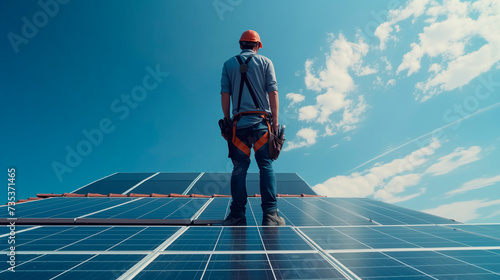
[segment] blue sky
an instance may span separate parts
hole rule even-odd
[[[288,126],[286,148],[275,165],[275,172],[297,172],[321,195],[367,197],[466,222],[500,222],[500,123],[500,5],[500,1],[247,1],[70,1],[43,0],[39,1],[0,1],[0,55],[2,71],[0,77],[3,169],[16,168],[17,198],[25,198],[48,192],[61,193],[70,191],[115,172],[230,172],[231,165],[216,122],[222,115],[220,104],[220,75],[223,61],[239,52],[237,41],[243,31],[251,29],[259,31],[264,47],[259,53],[273,59],[278,81],[281,108],[280,121]],[[0,195],[2,202],[8,197],[5,190]],[[250,171],[258,172],[255,162]]]

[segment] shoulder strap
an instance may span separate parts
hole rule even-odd
[[[251,96],[255,106],[258,109],[260,109],[259,103],[253,88],[253,86],[247,76],[248,64],[252,58],[253,58],[254,54],[251,54],[246,60],[244,63],[239,55],[236,56],[236,57],[240,65],[241,78],[239,92],[237,111],[238,112],[240,111],[240,107],[243,88],[243,84],[245,83],[246,84]]]

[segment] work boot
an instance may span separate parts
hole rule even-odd
[[[280,217],[277,212],[273,212],[265,213],[263,216],[262,226],[282,226],[286,225],[284,218]]]
[[[223,226],[245,226],[247,225],[246,221],[246,217],[244,216],[239,217],[235,217],[231,214],[229,214],[223,222]]]

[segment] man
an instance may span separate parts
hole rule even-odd
[[[231,212],[224,221],[224,226],[231,226],[246,225],[245,211],[247,202],[246,177],[250,162],[250,150],[253,146],[257,163],[260,170],[260,187],[263,215],[262,225],[278,226],[285,225],[284,219],[277,214],[276,182],[271,159],[269,155],[268,137],[271,124],[277,132],[279,105],[277,83],[272,61],[266,57],[257,54],[262,45],[259,34],[255,31],[249,30],[243,33],[239,41],[242,52],[237,56],[231,58],[225,62],[222,70],[221,89],[221,96],[222,108],[225,118],[230,119],[230,103],[233,107],[233,134],[232,139],[225,139],[230,142],[229,147],[229,153],[234,166],[231,178],[231,191],[232,197]],[[267,121],[269,113],[272,117],[272,124]]]

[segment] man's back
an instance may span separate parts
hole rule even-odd
[[[244,49],[239,55],[242,61],[246,61],[251,55],[252,57],[248,63],[248,69],[246,74],[255,94],[259,108],[256,107],[248,87],[243,85],[241,96],[241,103],[239,93],[241,82],[241,78],[240,65],[236,57],[232,57],[225,62],[222,72],[221,85],[222,92],[228,92],[231,96],[233,109],[231,114],[235,115],[242,112],[255,111],[264,111],[271,114],[270,102],[268,92],[278,91],[273,62],[267,57],[260,55],[249,49]],[[245,116],[239,123],[238,127],[242,128],[250,126],[258,121],[255,117]],[[238,104],[240,105],[238,111]]]

